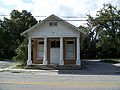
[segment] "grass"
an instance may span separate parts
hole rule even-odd
[[[0,61],[12,61],[12,59],[6,59],[0,58]]]
[[[23,69],[27,66],[20,64],[18,64],[18,66],[17,64],[15,68],[19,69]]]
[[[111,59],[113,60],[109,59],[104,59],[106,60],[102,60],[99,62],[111,63],[113,64],[120,63],[118,60],[115,60]]]

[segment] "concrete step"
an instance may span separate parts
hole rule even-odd
[[[39,64],[35,64],[33,65],[27,66],[26,69],[31,69],[44,70],[78,70],[82,69],[82,67],[77,65],[45,65]]]

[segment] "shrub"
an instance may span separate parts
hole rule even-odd
[[[16,55],[14,50],[6,49],[0,49],[0,60],[12,60],[12,57]]]
[[[24,43],[20,43],[22,44],[16,49],[17,56],[13,57],[13,60],[19,61],[22,65],[26,65],[27,58],[28,52],[27,46],[28,48],[27,43],[27,38],[25,38],[23,42]]]

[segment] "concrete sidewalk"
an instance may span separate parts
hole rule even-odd
[[[73,70],[66,70],[62,69],[56,70],[42,70],[28,69],[16,69],[12,68],[13,66],[6,68],[0,69],[0,72],[4,72],[19,73],[32,73],[36,74],[34,73],[41,74],[69,74],[84,75],[120,75],[120,68],[108,63],[105,63],[97,61],[84,61],[83,63],[83,67],[81,69]]]
[[[25,69],[13,69],[7,68],[5,69],[0,69],[0,72],[4,72],[15,73],[23,73],[36,74],[44,74],[53,75],[57,75],[58,74],[58,70],[39,70]]]
[[[0,72],[4,72],[17,73],[42,73],[49,74],[49,73],[53,74],[57,74],[58,72],[58,70],[40,70],[26,69],[17,69],[15,68],[18,63],[17,62],[9,61],[0,61]]]

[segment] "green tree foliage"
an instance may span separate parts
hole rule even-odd
[[[17,10],[13,10],[10,14],[10,19],[6,18],[3,19],[3,21],[0,21],[0,55],[2,52],[4,56],[4,53],[6,53],[5,49],[6,50],[11,51],[9,50],[15,51],[17,47],[21,44],[24,39],[24,37],[19,35],[21,34],[19,33],[21,33],[37,23],[37,20],[33,17],[31,13],[26,11],[27,10],[22,10],[22,12],[20,12]],[[1,55],[0,58],[2,57]]]
[[[27,55],[28,57],[28,51],[27,47],[28,39],[26,37],[23,42],[24,43],[19,44],[21,45],[16,49],[17,56],[13,57],[13,59],[18,61],[21,62],[22,65],[26,65]]]
[[[95,18],[91,17],[93,16],[88,15],[88,21],[87,19],[88,23],[87,22],[88,26],[88,35],[86,41],[87,39],[86,47],[84,49],[86,50],[82,53],[85,53],[87,57],[92,58],[119,58],[120,56],[120,10],[117,10],[117,7],[115,7],[110,4],[104,4],[103,8],[97,13]]]
[[[101,53],[103,52],[104,54],[104,51],[107,51],[106,54],[107,55],[110,57],[115,57],[113,58],[118,57],[120,56],[119,53],[120,55],[120,12],[119,14],[120,10],[117,10],[116,7],[115,7],[110,4],[106,4],[108,5],[104,5],[103,9],[102,9],[99,11],[97,16],[99,16],[95,19],[99,22],[96,23],[96,25],[99,25],[98,29],[101,28],[102,30],[101,34],[99,36],[100,41],[99,41],[98,45],[103,48]]]

